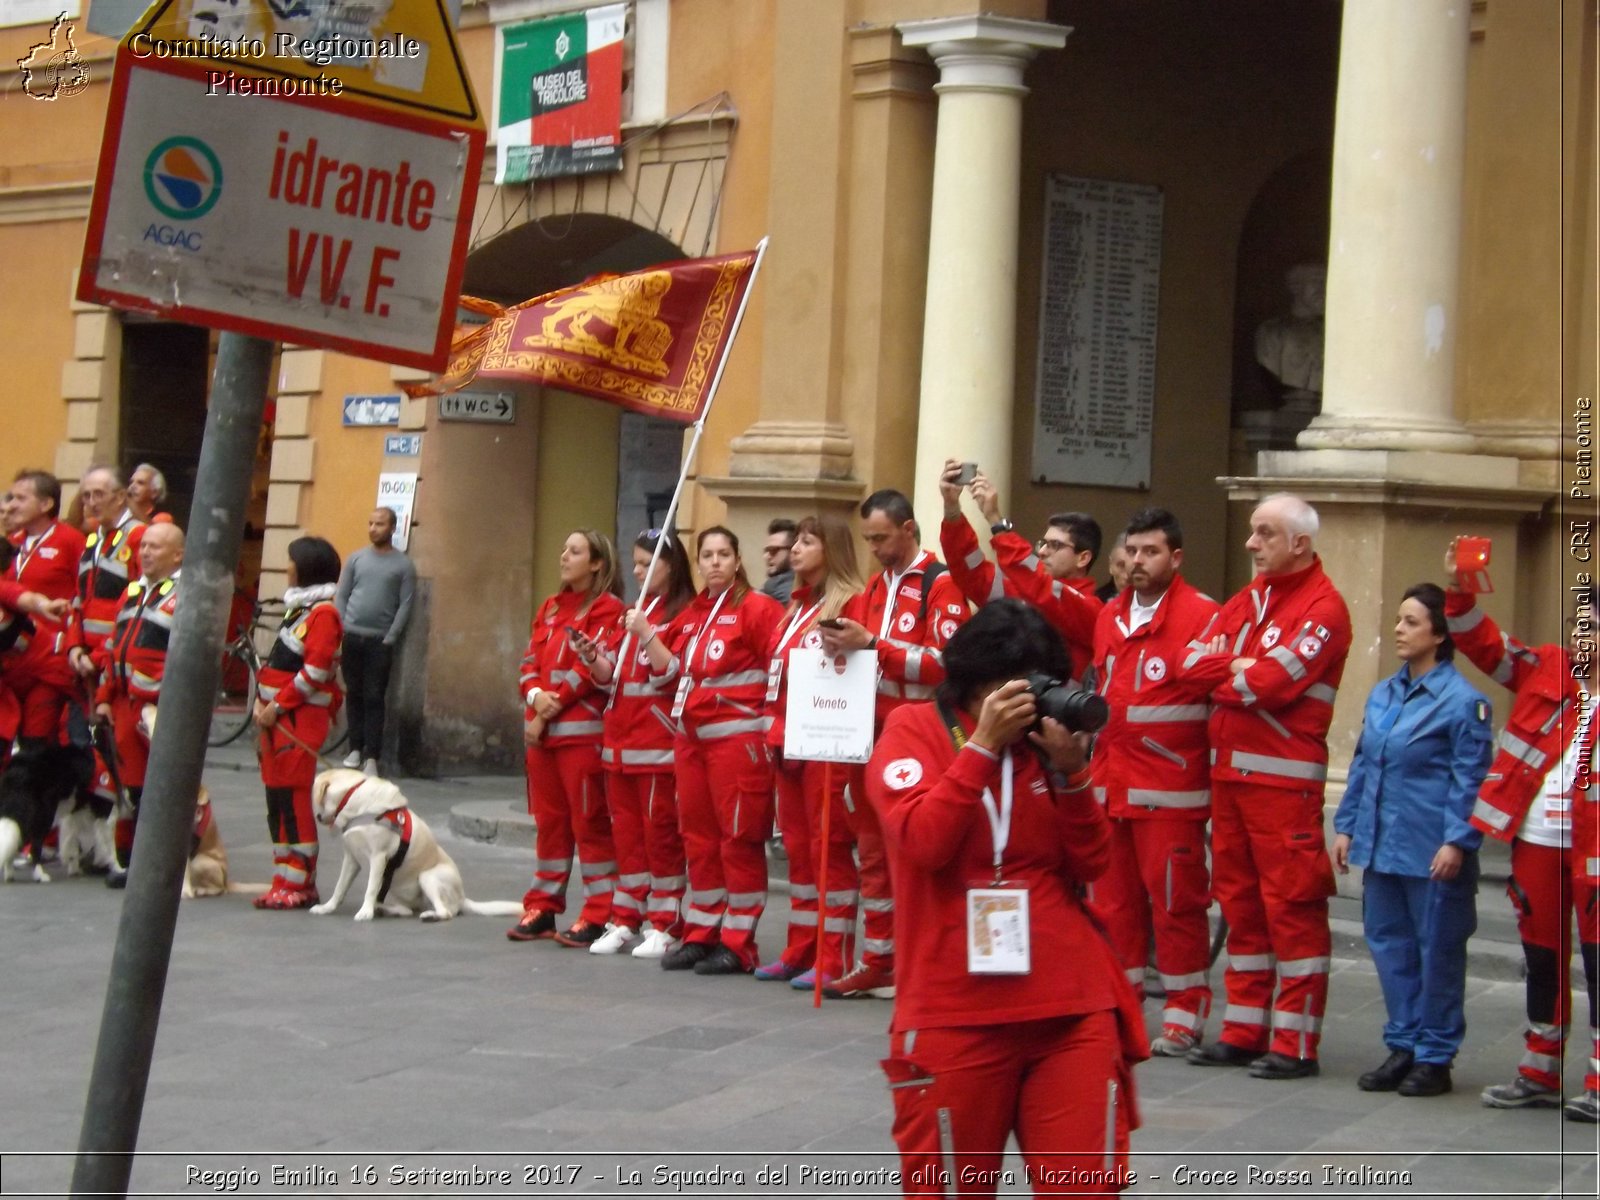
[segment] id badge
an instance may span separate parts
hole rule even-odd
[[[672,720],[677,721],[681,720],[692,685],[692,679],[686,675],[680,678],[670,715]]]
[[[779,698],[783,668],[783,661],[781,657],[774,657],[769,664],[765,701],[770,704],[775,703]]]
[[[1031,969],[1029,909],[1029,894],[1025,887],[994,886],[968,888],[966,914],[968,961],[968,973],[976,975],[1027,975]]]

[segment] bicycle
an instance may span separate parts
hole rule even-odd
[[[253,605],[250,619],[224,649],[217,694],[213,704],[208,743],[212,748],[231,744],[253,725],[252,710],[256,695],[258,673],[262,660],[256,648],[258,632],[276,637],[277,623],[269,624],[266,618],[275,617],[281,622],[283,607],[281,601],[257,601]],[[321,752],[331,756],[347,744],[349,733],[342,704],[335,716]]]

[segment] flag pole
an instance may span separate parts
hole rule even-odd
[[[687,478],[693,466],[704,430],[704,426],[715,400],[722,376],[741,325],[744,314],[756,282],[769,239],[765,235],[755,246],[756,258],[751,270],[751,275],[734,316],[726,348],[719,361],[710,385],[705,406],[700,415],[693,425],[693,433],[665,516],[660,527],[662,532],[656,543],[645,577],[645,588],[649,585],[667,537],[673,528],[673,523]],[[625,646],[619,653],[619,664],[625,656]]]

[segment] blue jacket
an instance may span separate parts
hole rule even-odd
[[[1413,681],[1405,667],[1376,686],[1367,701],[1362,732],[1349,773],[1347,786],[1334,818],[1335,832],[1351,835],[1350,861],[1357,866],[1391,874],[1426,877],[1438,848],[1448,842],[1468,852],[1478,850],[1482,835],[1468,823],[1476,797],[1493,754],[1489,702],[1447,661]]]

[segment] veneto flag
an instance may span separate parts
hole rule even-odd
[[[503,33],[500,81],[496,184],[519,183],[534,179],[621,169],[621,112],[626,4],[620,3],[508,27]]]
[[[632,273],[594,278],[507,309],[464,295],[459,306],[479,323],[459,324],[447,369],[436,381],[404,387],[414,397],[445,394],[476,384],[491,390],[555,388],[593,397],[639,412],[688,423],[703,415],[721,364],[736,333],[743,300],[753,278],[758,250],[670,262]]]

